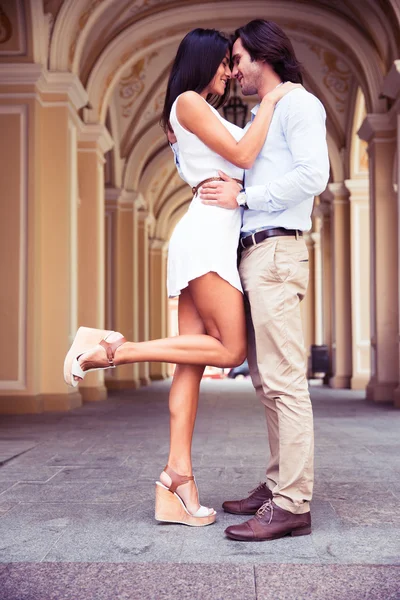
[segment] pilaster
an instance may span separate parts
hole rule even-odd
[[[137,268],[134,263],[137,259],[134,252],[135,240],[137,243],[137,225],[135,220],[137,193],[129,190],[106,190],[106,220],[107,242],[107,320],[109,328],[121,332],[127,340],[138,341],[138,324],[135,318],[137,299],[135,280]],[[140,387],[139,372],[139,364],[121,365],[118,369],[108,371],[106,385],[108,389],[135,389]]]
[[[139,341],[149,341],[149,327],[150,322],[149,307],[149,232],[151,221],[151,216],[146,208],[140,208],[136,213],[137,217],[138,261],[138,326]],[[148,385],[150,382],[150,374],[149,363],[139,363],[139,376],[141,385]]]
[[[105,328],[105,247],[104,214],[105,209],[104,198],[104,154],[112,148],[113,140],[104,125],[83,124],[79,131],[78,154],[78,177],[79,195],[78,224],[78,324],[101,329]],[[84,401],[96,401],[105,399],[107,395],[104,383],[104,371],[95,371],[88,374],[80,385],[80,390]]]
[[[167,242],[164,240],[153,238],[150,241],[150,339],[157,339],[168,337],[167,292],[166,284],[167,272]],[[168,378],[168,365],[165,363],[150,363],[150,376],[152,380],[158,380]]]
[[[0,413],[17,413],[72,410],[81,404],[80,392],[66,387],[61,376],[64,358],[76,329],[77,321],[77,283],[76,266],[77,244],[77,131],[80,121],[77,111],[87,102],[87,95],[77,76],[54,73],[50,75],[38,64],[0,64],[0,150],[1,160],[0,169],[1,189],[8,190],[0,202],[0,210],[5,214],[0,219],[6,229],[1,234],[3,249],[2,255],[9,257],[1,265],[1,275],[7,284],[2,301],[2,328],[9,341],[0,362]]]
[[[399,375],[399,296],[398,285],[399,281],[398,238],[399,233],[398,216],[398,202],[393,185],[393,168],[396,149],[396,132],[391,117],[387,114],[368,114],[357,134],[368,143],[369,165],[371,248],[371,266],[370,276],[371,298],[371,378],[367,387],[367,398],[377,402],[394,400],[394,391],[398,387]]]
[[[370,225],[369,202],[369,184],[368,179],[354,179],[345,181],[346,186],[350,193],[351,251],[351,295],[352,299],[351,308],[352,340],[352,363],[353,367],[351,383],[351,389],[365,389],[371,376],[370,365],[371,358],[370,353]]]
[[[333,297],[333,375],[329,383],[332,388],[350,388],[352,369],[351,307],[350,236],[350,211],[349,192],[343,183],[330,183],[328,187],[333,196],[331,206],[332,213],[333,241],[332,253]]]

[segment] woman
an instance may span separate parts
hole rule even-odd
[[[168,263],[168,296],[179,296],[179,337],[139,343],[127,342],[120,333],[80,328],[66,358],[64,372],[67,383],[76,386],[88,370],[111,367],[132,362],[159,361],[177,364],[170,393],[171,439],[168,464],[156,485],[156,520],[178,522],[194,526],[208,525],[215,521],[216,511],[199,505],[198,492],[192,473],[191,444],[197,408],[200,382],[205,366],[231,367],[241,364],[246,356],[246,336],[242,289],[236,265],[236,255],[241,224],[241,209],[227,210],[202,204],[197,195],[199,187],[211,178],[218,179],[218,171],[223,171],[238,181],[238,194],[242,186],[243,170],[251,167],[265,141],[276,102],[295,86],[288,82],[263,97],[253,124],[246,132],[223,119],[212,105],[221,106],[227,98],[231,74],[229,40],[216,30],[195,29],[184,38],[178,49],[169,80],[163,114],[163,124],[166,131],[173,130],[178,142],[182,175],[193,188],[194,197],[188,211],[178,224],[170,241]]]

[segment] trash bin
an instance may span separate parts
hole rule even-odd
[[[329,360],[329,351],[327,345],[311,345],[311,370],[313,374],[317,373],[321,373],[328,374],[330,369]]]

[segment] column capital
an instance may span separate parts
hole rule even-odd
[[[350,202],[358,201],[362,201],[369,202],[369,178],[365,176],[365,178],[345,180],[345,184],[350,193]]]
[[[360,138],[368,143],[372,142],[375,138],[382,139],[386,139],[391,140],[395,135],[395,130],[389,113],[376,114],[370,113],[365,118],[360,128],[357,132],[357,134]]]
[[[45,69],[42,65],[29,63],[5,63],[0,65],[0,78],[1,86],[25,88],[26,93],[30,93],[25,87],[34,87],[40,94],[45,102],[48,101],[58,103],[65,100],[60,100],[60,95],[67,96],[73,107],[77,110],[87,105],[88,101],[88,95],[78,76],[69,72],[52,72]]]
[[[142,193],[137,191],[134,191],[135,196],[134,201],[134,205],[137,211],[147,211],[147,203]]]
[[[168,241],[161,239],[155,238],[151,238],[149,241],[150,247],[150,251],[155,254],[158,253],[163,254],[167,249],[168,245]]]
[[[396,59],[393,63],[391,68],[388,73],[383,80],[383,85],[381,91],[382,95],[392,99],[396,99],[400,97],[400,59]]]
[[[344,204],[349,202],[350,193],[346,186],[345,186],[344,182],[340,182],[336,183],[332,183],[328,184],[329,191],[332,192],[333,196],[332,203],[335,204]]]
[[[315,248],[317,248],[320,246],[321,238],[321,234],[318,232],[312,232],[310,235],[312,241]]]
[[[107,128],[102,124],[90,124],[82,123],[78,134],[79,150],[99,150],[103,155],[113,147],[114,141]]]

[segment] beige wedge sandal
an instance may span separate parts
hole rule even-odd
[[[88,372],[96,370],[103,370],[111,368],[115,368],[114,361],[115,350],[127,340],[122,336],[110,344],[106,339],[115,332],[111,331],[84,327],[80,327],[77,332],[72,345],[66,356],[64,363],[64,379],[67,384],[73,387],[77,386],[80,380],[82,380]],[[98,345],[104,347],[108,362],[107,366],[98,366],[92,361],[85,361],[81,366],[79,363],[80,356]],[[74,376],[79,377],[79,380],[75,380]]]
[[[176,491],[179,486],[193,480],[197,488],[194,476],[183,476],[178,474],[167,465],[164,470],[171,479],[171,484],[169,488],[157,480],[156,486],[155,519],[162,522],[177,523],[195,527],[207,526],[215,522],[216,518],[216,513],[214,510],[210,515],[208,507],[201,506],[193,515],[189,512],[180,496]]]

